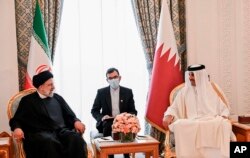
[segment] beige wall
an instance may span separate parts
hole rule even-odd
[[[249,15],[250,5],[250,1],[248,0],[186,0],[187,8],[187,35],[188,57],[188,64],[198,63],[202,63],[206,65],[212,79],[219,84],[224,91],[230,103],[232,109],[232,113],[237,114],[250,114],[250,59],[250,19]]]
[[[14,93],[18,92],[18,81],[17,60],[17,54],[16,39],[15,22],[14,5],[14,1],[12,0],[1,0],[0,3],[0,22],[1,20],[0,29],[0,49],[1,47],[0,54],[0,132],[4,131],[8,131],[9,132],[8,120],[7,115],[7,104],[8,100]]]

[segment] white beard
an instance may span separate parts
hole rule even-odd
[[[54,93],[55,92],[53,92],[49,94],[49,97],[53,97]]]
[[[54,93],[52,90],[52,92],[48,91],[49,92],[44,92],[44,94],[42,94],[48,97],[53,97]]]

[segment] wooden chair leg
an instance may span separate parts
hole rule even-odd
[[[130,156],[133,158],[135,158],[135,153],[130,153]]]
[[[168,130],[166,131],[165,146],[165,154],[164,158],[175,158],[176,156],[176,154],[171,151],[170,146],[170,131]]]

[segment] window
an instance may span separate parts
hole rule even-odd
[[[122,78],[120,85],[133,89],[135,104],[142,128],[141,133],[143,133],[144,118],[146,99],[148,88],[148,76],[145,59],[134,17],[130,1],[122,0],[110,0],[106,1],[98,0],[93,1],[85,0],[74,0],[72,1],[64,1],[64,5],[61,23],[54,64],[54,78],[56,86],[56,91],[65,98],[66,102],[70,105],[73,110],[86,126],[87,128],[84,135],[86,141],[88,141],[90,130],[95,129],[95,121],[90,112],[96,95],[97,89],[108,86],[105,75],[106,71],[109,67],[117,67]]]

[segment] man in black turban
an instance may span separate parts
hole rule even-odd
[[[37,88],[49,79],[52,78],[53,78],[53,74],[49,71],[44,71],[38,74],[33,76],[33,81],[32,79],[33,83],[33,86]]]
[[[13,133],[14,138],[18,140],[23,139],[25,153],[27,158],[87,158],[87,151],[86,144],[82,136],[85,130],[84,124],[76,117],[74,113],[64,99],[58,94],[54,93],[54,89],[53,74],[49,71],[43,71],[33,77],[33,84],[37,89],[37,91],[33,93],[23,97],[20,102],[19,106],[14,116],[10,121],[10,126]]]

